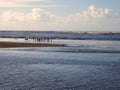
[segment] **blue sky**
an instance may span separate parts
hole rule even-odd
[[[114,1],[116,0],[52,0],[57,4],[63,5],[65,7],[51,8],[46,8],[49,10],[55,12],[53,13],[58,13],[62,15],[63,14],[68,14],[82,11],[89,7],[91,5],[93,5],[98,8],[111,8],[113,12],[120,13],[120,9],[119,11],[120,7],[120,0]],[[60,9],[60,13],[59,11]]]
[[[119,24],[120,18],[120,0],[114,1],[116,0],[0,0],[0,30],[43,30],[62,30],[67,31],[71,30],[78,31],[119,31],[120,29],[120,22]]]

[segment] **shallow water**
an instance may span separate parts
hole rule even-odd
[[[0,90],[119,90],[120,88],[120,53],[118,49],[113,49],[105,48],[107,52],[104,52],[104,48],[100,48],[86,47],[81,48],[80,46],[74,47],[70,46],[72,47],[62,47],[42,48],[16,48],[0,49]],[[102,53],[98,51],[103,50]],[[113,51],[117,53],[112,53]],[[97,54],[96,50],[98,50]],[[95,51],[92,50],[94,49]],[[81,51],[84,50],[86,51]]]

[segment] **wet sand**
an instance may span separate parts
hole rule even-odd
[[[14,42],[0,42],[0,48],[11,48],[24,47],[64,47],[66,45],[62,44],[48,44],[44,43],[46,44],[42,43],[28,43]]]

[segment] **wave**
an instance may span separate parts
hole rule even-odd
[[[5,31],[7,32],[0,31],[0,37],[5,37],[20,38],[18,37],[27,38],[25,37],[30,38],[44,38],[59,39],[72,39],[87,40],[120,40],[120,33],[77,33],[63,32],[41,32],[37,31],[39,32],[33,32],[35,31],[32,32],[28,31],[30,32],[21,31],[17,32],[19,31]]]
[[[78,50],[67,50],[55,51],[58,52],[64,52],[77,53],[120,53],[120,50],[104,50],[92,49],[82,49]]]
[[[108,48],[90,48],[92,47],[88,48],[74,47],[51,47],[53,48],[49,47],[42,48],[44,47],[40,48],[10,48],[6,49],[7,51],[9,49],[9,52],[11,50],[12,51],[16,51],[31,52],[39,52],[37,53],[42,52],[52,52],[65,53],[63,52],[68,53],[120,53],[120,48],[118,49],[116,49],[112,48],[114,49]]]

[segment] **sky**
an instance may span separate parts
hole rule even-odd
[[[119,32],[120,30],[120,0],[75,0],[0,0],[0,30],[13,30],[20,31],[18,30],[33,31],[114,31],[112,32],[116,31]]]

